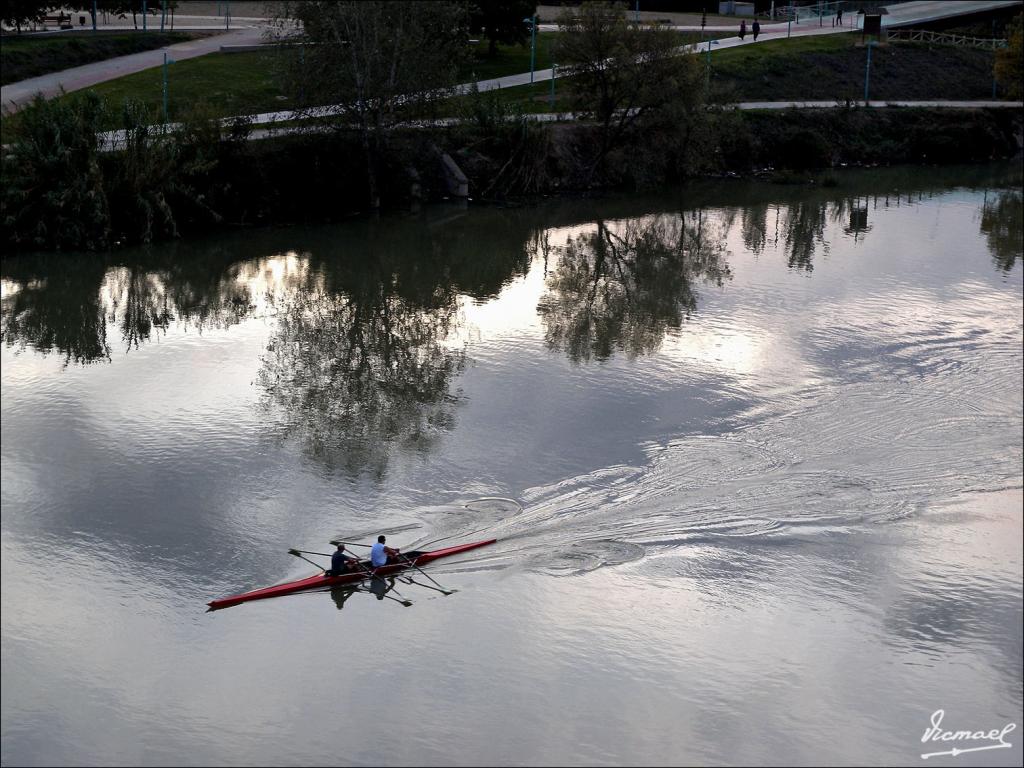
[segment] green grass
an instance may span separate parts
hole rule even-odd
[[[712,89],[734,101],[862,99],[866,53],[856,33],[774,40],[712,52],[710,60]],[[171,120],[180,118],[198,103],[212,116],[246,115],[291,108],[293,102],[283,91],[275,74],[276,51],[209,55],[172,64],[169,68],[169,108]],[[993,52],[914,43],[897,43],[872,49],[871,99],[983,99],[991,97]],[[162,69],[156,68],[95,86],[93,90],[108,100],[111,107],[110,128],[119,127],[120,106],[128,97],[145,103],[155,122],[162,117]],[[460,80],[489,79],[529,71],[530,46],[500,46],[496,57],[485,58],[486,41],[481,41]],[[550,82],[501,90],[503,99],[515,102],[526,112],[549,112]],[[558,33],[541,33],[538,38],[536,69],[550,67],[552,45]],[[554,111],[567,111],[564,98],[570,82],[557,80]],[[17,124],[17,115],[4,119],[0,131],[3,141],[10,141]],[[680,43],[699,39],[699,33],[686,33]]]
[[[90,32],[84,33],[63,33],[54,35],[36,36],[3,35],[0,39],[0,83],[7,84],[93,62],[158,48],[194,38],[195,34],[185,32],[145,33],[107,32]]]
[[[167,67],[169,119],[178,119],[196,104],[203,104],[214,116],[228,116],[252,114],[289,108],[290,100],[284,95],[275,72],[276,51],[231,53],[215,53],[171,64]],[[135,99],[145,104],[156,119],[162,110],[163,67],[158,67],[97,85],[91,88],[117,110],[126,99]]]
[[[529,42],[520,46],[499,45],[495,57],[488,57],[488,41],[482,38],[473,48],[470,62],[459,70],[460,80],[468,81],[474,78],[478,80],[492,79],[530,71],[531,47]],[[537,34],[535,70],[551,68],[553,45],[558,36],[556,32],[541,32]]]
[[[863,99],[867,51],[860,43],[860,34],[847,34],[774,40],[711,53],[711,86],[736,101]],[[871,100],[988,99],[992,97],[992,71],[994,56],[991,51],[947,46],[898,42],[873,48],[870,82]]]

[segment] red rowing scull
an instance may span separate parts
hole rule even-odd
[[[334,576],[319,574],[306,578],[211,601],[208,603],[210,610],[217,610],[249,601],[277,597],[311,589],[331,587],[359,582],[371,576],[367,570]],[[495,543],[496,539],[492,539],[424,552],[411,552],[405,555],[414,558],[410,561],[416,566],[421,566],[438,559],[450,556]],[[404,563],[397,563],[383,566],[374,570],[374,575],[384,576],[405,570],[410,566]]]

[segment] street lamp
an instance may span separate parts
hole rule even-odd
[[[175,63],[175,59],[169,58],[166,51],[164,51],[163,56],[164,60],[163,65],[163,106],[164,122],[165,124],[169,123],[168,110],[168,65],[171,63]]]
[[[706,88],[709,88],[710,82],[710,62],[712,45],[719,44],[719,40],[709,40],[708,42],[706,62]]]
[[[870,76],[871,54],[872,47],[877,44],[876,41],[868,39],[867,44],[867,58],[865,78],[864,96],[865,106],[869,106],[868,102],[869,100],[869,82]]]
[[[531,85],[534,81],[535,55],[536,31],[536,22],[537,16],[525,18],[524,17],[523,22],[529,24],[531,29],[531,62],[530,79]]]

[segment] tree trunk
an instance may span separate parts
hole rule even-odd
[[[376,169],[376,159],[374,150],[370,140],[370,129],[364,126],[361,130],[361,136],[365,156],[369,198],[369,203],[372,210],[377,211],[380,207],[380,199]]]
[[[489,40],[488,57],[492,58],[496,55],[497,51],[497,41],[494,37],[489,35]]]

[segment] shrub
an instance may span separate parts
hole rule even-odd
[[[82,98],[46,100],[39,94],[21,114],[18,135],[2,159],[4,184],[0,199],[0,217],[5,241],[19,247],[58,249],[78,248],[95,249],[107,247],[110,235],[110,213],[99,160],[99,134],[105,111],[102,101],[94,94],[86,93]]]

